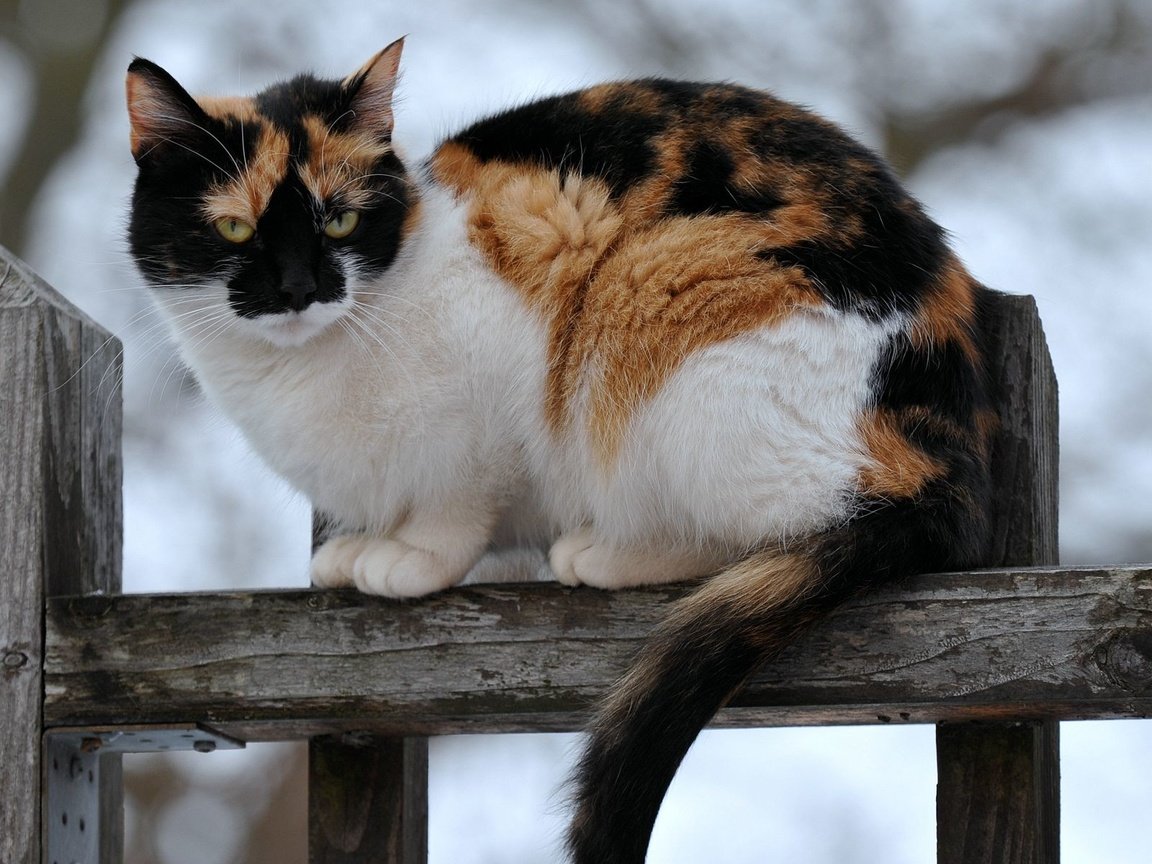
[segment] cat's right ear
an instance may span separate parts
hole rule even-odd
[[[393,124],[393,99],[404,41],[402,36],[374,56],[356,72],[342,82],[342,86],[349,99],[347,108],[350,118],[348,125],[350,131],[358,132],[376,140],[390,141]]]
[[[127,107],[131,125],[131,149],[134,158],[138,163],[155,149],[169,143],[179,145],[197,137],[204,129],[207,118],[200,106],[163,68],[143,58],[135,58],[128,68],[126,83]]]

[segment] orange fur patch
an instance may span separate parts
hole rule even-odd
[[[260,125],[260,136],[246,165],[236,166],[238,175],[210,189],[205,198],[203,211],[209,221],[225,218],[239,218],[255,226],[263,213],[274,191],[287,174],[290,151],[287,135],[269,123],[265,122]]]
[[[590,114],[598,114],[610,107],[626,108],[632,114],[660,115],[664,110],[660,98],[652,91],[629,82],[610,82],[589,87],[578,95],[579,106]]]
[[[196,101],[207,114],[215,119],[224,120],[234,119],[246,123],[260,122],[260,116],[255,104],[255,100],[249,97],[198,97]]]
[[[318,201],[325,202],[336,199],[345,207],[352,209],[365,208],[374,203],[373,198],[380,193],[364,181],[378,160],[393,151],[390,143],[370,134],[333,133],[319,116],[306,116],[303,122],[308,138],[308,161],[298,167],[300,179]]]
[[[703,606],[713,608],[732,608],[744,610],[746,614],[733,617],[757,620],[786,604],[804,596],[818,586],[819,574],[812,560],[804,554],[780,552],[774,549],[768,549],[753,554],[733,565],[704,584],[699,590],[697,598]],[[679,610],[675,610],[669,620],[676,623]]]
[[[889,410],[878,409],[866,415],[861,422],[861,434],[873,464],[860,472],[859,479],[860,491],[865,497],[882,499],[911,498],[920,493],[929,481],[942,477],[947,472],[944,465],[919,449],[909,441],[903,427],[910,422],[939,424],[945,422],[929,413],[906,411],[898,415]],[[949,424],[946,432],[952,436],[963,438],[970,436]],[[914,418],[907,416],[914,413]]]
[[[627,196],[617,204],[602,180],[530,166],[481,161],[460,144],[447,143],[434,156],[431,167],[437,180],[470,199],[470,237],[498,273],[519,289],[550,329],[546,414],[553,429],[560,433],[570,421],[573,403],[585,383],[589,384],[588,428],[601,461],[607,468],[615,460],[635,410],[652,397],[689,355],[705,347],[778,321],[799,309],[824,303],[801,273],[758,258],[755,252],[780,242],[781,228],[774,223],[739,214],[662,219],[656,225],[658,212],[647,219],[626,212],[628,208],[653,206]]]
[[[757,258],[755,253],[766,246],[764,225],[739,214],[672,219],[630,236],[599,269],[588,288],[564,376],[552,385],[568,403],[578,389],[584,365],[592,363],[603,375],[589,402],[590,432],[605,465],[615,460],[635,409],[651,399],[686,359],[706,347],[744,333],[772,325],[802,309],[820,306],[823,302],[802,274]]]
[[[959,345],[969,362],[979,363],[979,354],[972,332],[975,322],[975,301],[976,287],[973,279],[959,262],[952,258],[945,267],[932,289],[923,299],[913,319],[909,334],[913,345],[921,349],[928,349],[932,346],[953,342]]]

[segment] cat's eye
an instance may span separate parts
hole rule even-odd
[[[324,226],[324,234],[333,239],[342,239],[348,237],[358,226],[360,218],[357,212],[349,210],[338,213],[330,218]]]
[[[214,226],[218,234],[224,239],[232,243],[241,244],[250,240],[255,234],[255,228],[245,221],[232,217],[225,217],[215,221]]]

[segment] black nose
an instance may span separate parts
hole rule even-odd
[[[279,292],[290,309],[298,312],[303,310],[312,303],[316,295],[316,286],[313,280],[306,278],[289,278],[282,283]]]

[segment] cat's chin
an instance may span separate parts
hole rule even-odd
[[[260,316],[252,319],[238,319],[247,335],[266,342],[277,348],[286,349],[295,348],[303,345],[333,325],[346,311],[344,305],[339,303],[315,304],[300,312],[291,311]]]

